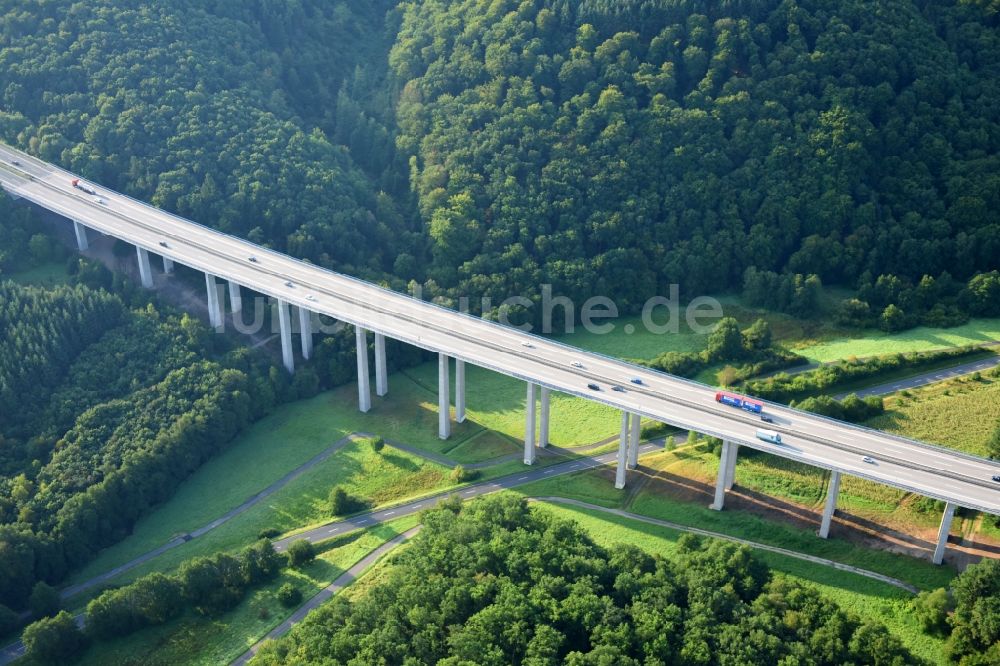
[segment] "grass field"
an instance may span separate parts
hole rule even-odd
[[[354,495],[370,500],[377,505],[452,487],[446,468],[388,447],[376,454],[366,442],[349,444],[259,504],[215,529],[123,574],[114,582],[121,583],[149,572],[170,570],[182,561],[192,557],[240,547],[255,540],[262,528],[273,527],[283,532],[331,519],[327,502],[330,489],[339,484]],[[224,460],[215,460],[222,470],[205,466],[167,503],[141,521],[132,536],[103,552],[84,569],[75,575],[74,582],[81,581],[120,565],[164,543],[177,533],[199,526],[221,515],[227,508],[212,505],[214,487],[227,472]],[[194,519],[189,514],[200,514]]]
[[[64,284],[69,281],[69,276],[66,270],[65,262],[50,262],[33,268],[6,276],[4,279],[10,279],[20,284],[44,286],[54,286]]]
[[[477,367],[466,365],[466,385],[467,423],[459,425],[450,441],[436,443],[435,450],[465,463],[453,452],[466,454],[463,444],[473,433],[468,433],[471,428],[492,430],[518,442],[524,439],[526,392],[525,382]],[[550,442],[559,446],[575,446],[591,444],[617,433],[621,412],[600,404],[559,393],[553,393],[551,397],[550,416]],[[393,377],[401,376],[409,379],[414,391],[421,389],[425,409],[433,412],[435,424],[431,432],[436,432],[437,363],[430,363],[413,368]],[[390,415],[385,418],[391,422],[394,416]],[[413,441],[403,438],[407,442],[416,445]],[[390,390],[397,390],[394,383]]]
[[[945,329],[934,329],[922,327],[894,334],[888,334],[878,331],[866,331],[861,335],[836,339],[800,347],[790,344],[794,351],[816,362],[825,362],[854,356],[861,357],[908,352],[927,351],[951,347],[1000,341],[1000,319],[975,319],[962,326]]]
[[[649,481],[636,492],[634,488],[639,479],[639,474],[631,474],[632,491],[617,491],[609,481],[607,469],[597,469],[545,480],[523,486],[514,491],[531,497],[554,496],[567,497],[606,507],[624,509],[638,514],[782,547],[869,569],[904,580],[923,589],[932,589],[948,583],[954,572],[917,559],[883,551],[868,549],[842,539],[818,539],[813,527],[804,529],[791,524],[763,518],[752,513],[729,508],[720,512],[709,509],[706,502],[686,501],[667,496],[654,481]],[[689,476],[692,464],[718,465],[717,459],[709,454],[699,454],[688,448],[669,453],[665,452],[642,457],[642,465],[648,470],[666,471],[684,477]],[[737,481],[742,484],[746,461],[741,461],[737,469]],[[822,493],[826,489],[819,478],[817,485]]]
[[[910,594],[895,587],[850,573],[768,552],[755,551],[756,555],[775,572],[816,588],[836,601],[841,607],[863,619],[882,623],[914,653],[934,663],[945,664],[943,640],[923,634],[909,609]],[[681,532],[582,508],[550,505],[545,505],[540,509],[577,522],[601,545],[609,546],[619,543],[628,543],[668,559],[675,556],[677,542]]]
[[[985,376],[980,380],[961,378],[894,395],[886,400],[887,412],[867,423],[873,427],[983,456],[987,455],[986,443],[991,433],[990,424],[1000,423],[1000,379]]]
[[[303,600],[307,600],[325,587],[374,549],[418,523],[418,516],[412,516],[338,538],[311,564],[300,569],[286,569],[273,581],[251,591],[237,608],[219,617],[209,618],[190,612],[164,625],[147,629],[118,640],[94,643],[79,663],[86,665],[139,663],[148,665],[197,664],[227,664],[259,640],[295,610],[283,608],[276,598],[277,588],[289,582],[302,592]]]

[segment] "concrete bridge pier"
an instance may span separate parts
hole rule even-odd
[[[164,274],[167,275],[174,273],[174,262],[166,256],[162,256],[163,270]]]
[[[367,331],[359,326],[355,326],[356,340],[357,367],[358,381],[358,393],[359,411],[366,414],[371,408],[370,379],[367,344]]]
[[[385,341],[384,335],[376,333],[374,338],[375,342],[376,389],[377,396],[382,397],[388,394],[386,354]]]
[[[87,235],[87,228],[79,222],[73,220],[74,230],[79,251],[85,251],[89,249],[89,243]]]
[[[547,448],[549,441],[550,400],[551,390],[542,386],[540,393],[540,418],[538,444],[538,448]]]
[[[311,320],[312,316],[312,312],[302,307],[298,307],[298,313],[300,332],[300,336],[302,355],[305,360],[309,360],[311,358],[313,347],[312,324]]]
[[[731,490],[735,482],[735,473],[739,450],[739,443],[731,442],[731,449],[729,463],[726,470],[726,477],[725,490],[727,491]]]
[[[528,381],[527,386],[526,413],[526,420],[524,444],[524,464],[531,465],[535,462],[536,452],[535,442],[536,440],[536,409],[538,388],[536,384]]]
[[[465,362],[456,358],[455,363],[455,372],[456,376],[455,389],[455,419],[456,423],[463,423],[466,419],[465,384]]]
[[[449,438],[451,430],[450,413],[450,360],[449,356],[443,353],[439,353],[438,383],[439,397],[439,438],[445,440]]]
[[[278,310],[283,363],[286,370],[290,373],[294,373],[294,353],[292,345],[291,322],[288,302],[278,299]],[[216,296],[217,301],[218,303],[218,296]]]
[[[832,520],[836,510],[836,505],[840,487],[841,475],[839,471],[834,470],[831,473],[825,505],[819,532],[819,536],[824,539],[828,538]]]
[[[228,288],[230,299],[232,313],[235,314],[242,312],[242,307],[241,286],[237,283],[231,280],[228,283]]]
[[[631,421],[630,426],[627,468],[633,470],[637,468],[638,464],[639,442],[640,438],[641,418],[640,414],[630,414]]]
[[[945,508],[940,525],[937,544],[933,556],[933,563],[937,565],[942,565],[949,535],[956,508],[955,504],[948,502]]]
[[[620,434],[619,444],[617,458],[617,462],[615,486],[616,489],[624,489],[626,482],[626,471],[628,459],[630,414],[626,411],[622,411]]]
[[[724,507],[726,487],[729,479],[729,473],[731,461],[735,460],[736,452],[733,443],[724,440],[715,490],[714,501],[710,506],[711,509],[721,511]]]
[[[206,272],[205,276],[206,282],[207,304],[210,324],[213,329],[220,329],[224,322],[222,304],[218,287],[215,276]]]
[[[141,281],[142,287],[149,289],[153,287],[153,280],[148,251],[143,248],[136,246]]]

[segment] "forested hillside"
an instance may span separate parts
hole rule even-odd
[[[391,269],[398,248],[407,240],[403,221],[386,198],[377,196],[381,161],[392,161],[394,150],[373,146],[361,152],[373,178],[368,178],[343,147],[333,145],[337,116],[346,119],[342,143],[378,141],[378,126],[356,118],[347,100],[338,111],[338,95],[360,85],[369,100],[379,69],[368,73],[366,62],[385,62],[382,23],[389,2],[264,1],[207,3],[183,0],[160,3],[127,1],[4,0],[0,5],[0,88],[3,92],[0,136],[88,177],[181,214],[332,267],[363,274]]]
[[[96,180],[185,215],[337,269],[402,285],[415,277],[434,295],[538,296],[540,283],[577,298],[605,292],[628,310],[676,281],[687,295],[741,288],[751,267],[751,294],[767,275],[790,288],[809,279],[872,291],[883,273],[910,290],[927,274],[949,300],[977,273],[998,269],[1000,238],[1000,20],[994,3],[963,0],[890,0],[880,3],[826,0],[482,0],[237,2],[0,1],[0,136]],[[911,319],[890,312],[887,327],[960,321],[962,303],[925,315],[878,296],[845,312],[845,319],[872,324],[889,304],[901,307]],[[793,298],[760,304],[799,312]]]
[[[567,294],[586,296],[599,291],[638,301],[669,282],[680,282],[689,294],[738,287],[747,268],[818,275],[824,281],[854,285],[863,274],[891,273],[913,281],[947,271],[960,279],[997,267],[1000,243],[1000,23],[982,3],[898,0],[877,3],[835,0],[705,2],[698,0],[548,0],[544,1],[431,0],[404,3],[404,21],[391,57],[392,70],[405,84],[399,104],[400,146],[412,155],[412,179],[434,250],[430,274],[443,285],[498,294],[548,281]]]
[[[263,359],[254,360],[241,351],[220,356],[204,326],[187,316],[163,315],[151,304],[132,310],[120,295],[79,285],[48,290],[0,282],[0,385],[3,408],[0,412],[0,606],[23,607],[36,582],[58,583],[68,570],[88,560],[98,550],[122,538],[147,508],[169,497],[179,483],[229,441],[243,427],[289,395],[277,395],[290,387],[287,379],[273,380]]]
[[[683,537],[677,562],[656,558],[630,545],[608,551],[596,545],[579,526],[542,512],[532,512],[523,498],[506,495],[423,513],[424,529],[386,577],[353,604],[338,596],[308,616],[290,635],[264,648],[251,663],[272,665],[347,663],[531,665],[780,664],[919,664],[883,626],[861,623],[815,591],[772,575],[746,548],[718,541],[703,547],[696,538]]]

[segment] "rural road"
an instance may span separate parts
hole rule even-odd
[[[1000,365],[1000,355],[984,358],[954,366],[935,370],[911,377],[853,392],[860,397],[877,396],[885,395],[908,389],[921,387],[975,372],[984,372]],[[836,399],[843,399],[848,394],[837,394]]]
[[[332,583],[311,598],[289,617],[251,647],[248,651],[232,662],[230,666],[242,666],[255,656],[265,641],[278,638],[290,631],[292,626],[302,621],[306,616],[310,612],[340,591],[351,584],[383,556],[414,536],[422,527],[418,525],[398,535],[380,546],[371,552],[345,572]]]

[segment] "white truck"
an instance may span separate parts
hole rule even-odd
[[[758,429],[756,432],[756,437],[761,440],[777,445],[781,445],[782,441],[780,433],[772,430],[768,430]]]

